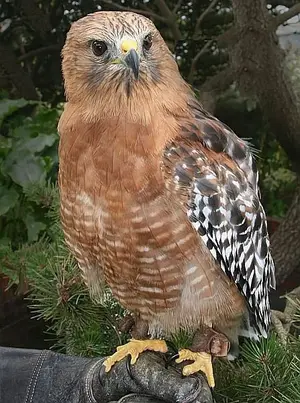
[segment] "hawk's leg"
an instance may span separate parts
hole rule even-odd
[[[216,332],[211,328],[207,327],[201,331],[197,331],[194,336],[193,343],[190,349],[184,349],[179,351],[179,358],[175,361],[178,363],[185,361],[193,361],[193,363],[183,366],[183,375],[187,376],[199,371],[205,372],[210,388],[215,386],[212,363],[212,357],[216,356],[220,357],[227,356],[230,347],[230,343],[228,339],[224,334]]]
[[[130,333],[131,337],[135,339],[141,340],[149,338],[148,331],[149,327],[147,322],[132,314],[129,314],[122,318],[119,323],[118,326],[119,331],[126,333]]]
[[[104,361],[105,371],[109,372],[113,365],[129,355],[131,356],[130,364],[135,364],[138,357],[142,352],[149,350],[164,353],[168,350],[166,342],[164,340],[154,339],[148,339],[148,327],[147,323],[136,318],[131,319],[129,318],[125,321],[123,329],[131,333],[132,338],[129,342],[124,345],[117,347],[117,351],[113,355],[109,357]]]

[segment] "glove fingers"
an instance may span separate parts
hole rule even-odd
[[[201,400],[200,401],[206,402],[211,402],[211,394],[206,382],[203,382],[203,377],[182,377],[180,373],[170,366],[167,370],[163,364],[163,360],[156,354],[147,352],[140,355],[135,365],[131,366],[131,372],[135,382],[141,387],[136,392],[143,392],[153,396],[157,396],[157,398],[167,402],[178,403],[191,403],[197,401],[197,397],[202,396],[202,394],[207,395],[207,399]]]
[[[123,360],[115,364],[108,373],[102,372],[98,370],[98,380],[101,386],[101,394],[107,398],[104,402],[127,403],[212,403],[212,399],[211,392],[203,376],[198,376],[183,377],[180,371],[172,367],[165,368],[165,361],[158,354],[151,352],[145,352],[138,357],[136,364],[130,365],[130,371],[128,371],[128,360]],[[93,388],[96,395],[96,384]],[[98,401],[103,401],[103,396],[101,400],[100,395]]]

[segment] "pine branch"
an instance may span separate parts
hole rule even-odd
[[[299,400],[300,380],[299,356],[300,348],[300,341],[288,342],[286,346],[282,345],[275,335],[271,335],[268,339],[263,339],[258,343],[247,341],[241,346],[241,354],[240,358],[236,363],[218,361],[216,368],[216,401],[221,403],[226,402],[260,403],[272,403],[276,402],[287,403],[293,403]]]

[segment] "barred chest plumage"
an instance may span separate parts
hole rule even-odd
[[[192,259],[199,242],[197,237],[186,218],[182,219],[179,208],[175,208],[173,212],[164,197],[159,197],[149,203],[142,205],[128,201],[127,206],[123,204],[124,200],[117,192],[107,193],[105,200],[93,197],[84,192],[78,193],[69,193],[62,196],[61,213],[66,242],[71,249],[84,272],[86,279],[86,271],[99,265],[103,269],[105,280],[121,303],[132,309],[138,301],[137,297],[128,305],[128,301],[139,294],[144,301],[148,300],[149,307],[156,311],[167,307],[172,307],[178,302],[182,289],[182,267],[185,260]]]
[[[100,279],[108,284],[114,295],[124,307],[134,312],[147,321],[159,320],[161,328],[173,330],[187,322],[198,327],[201,317],[207,317],[214,322],[219,322],[222,311],[222,322],[228,319],[224,309],[217,309],[230,299],[236,300],[237,289],[219,269],[211,255],[187,219],[186,209],[180,198],[169,200],[167,195],[162,195],[143,205],[125,202],[117,193],[106,194],[105,201],[83,192],[70,191],[70,187],[68,194],[61,193],[61,213],[66,242],[76,258],[89,288],[95,294],[99,293]],[[240,302],[234,309],[241,310],[245,306]],[[170,311],[170,317],[163,314]],[[227,311],[231,317],[231,307]]]

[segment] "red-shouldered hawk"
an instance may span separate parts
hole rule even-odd
[[[257,170],[249,145],[234,134],[229,128],[203,109],[190,88],[180,76],[176,62],[153,23],[143,16],[127,12],[97,12],[81,19],[71,26],[63,51],[63,71],[67,101],[64,112],[59,122],[60,142],[60,161],[59,180],[61,203],[61,217],[66,242],[75,256],[92,295],[99,295],[105,281],[118,301],[135,315],[137,328],[145,330],[138,335],[142,340],[132,340],[106,361],[106,370],[127,354],[131,354],[134,362],[141,351],[148,349],[166,351],[166,344],[161,338],[184,327],[208,335],[207,328],[225,334],[231,342],[236,342],[239,331],[245,324],[252,325],[259,335],[265,336],[270,322],[269,289],[275,286],[273,261],[270,254],[265,214],[259,198]],[[195,363],[183,369],[185,375],[201,369],[207,373],[210,385],[214,384],[212,372],[210,352],[218,355],[216,344],[202,342],[192,350],[180,350],[178,360],[192,359]]]

